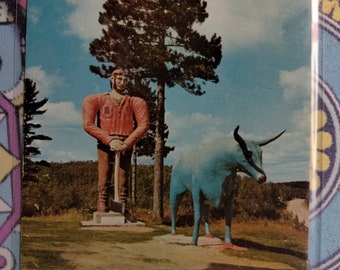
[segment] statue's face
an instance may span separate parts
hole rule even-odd
[[[120,92],[125,90],[127,85],[127,80],[128,80],[126,75],[122,74],[115,75],[111,76],[111,82],[113,86],[114,89]]]

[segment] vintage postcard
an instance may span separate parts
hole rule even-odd
[[[337,221],[339,189],[337,140],[339,129],[339,85],[338,74],[340,5],[334,1],[211,0],[205,1],[162,1],[74,0],[52,1],[37,0],[23,1],[0,0],[0,156],[0,269],[183,269],[339,269],[340,263]]]

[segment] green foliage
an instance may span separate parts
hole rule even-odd
[[[26,161],[30,159],[30,157],[35,156],[40,154],[38,147],[32,146],[32,143],[37,140],[51,140],[51,138],[45,135],[36,134],[36,130],[40,128],[41,124],[34,122],[35,115],[42,115],[47,111],[41,109],[48,101],[47,97],[41,100],[37,100],[37,96],[40,92],[36,90],[36,84],[31,80],[26,78],[24,81],[24,113],[23,124],[24,146],[24,160]]]
[[[36,165],[38,169],[38,182],[31,182],[24,186],[22,190],[23,202],[23,216],[61,214],[73,208],[82,213],[87,213],[95,210],[96,206],[97,190],[97,162],[88,161],[84,162],[51,163],[49,167],[38,163]],[[234,218],[243,221],[260,218],[272,219],[276,219],[280,218],[280,211],[285,208],[285,201],[295,198],[308,199],[308,182],[304,182],[302,186],[290,183],[279,183],[281,184],[270,183],[260,184],[246,176],[236,180],[236,195],[234,201]],[[153,165],[139,165],[137,168],[136,191],[136,203],[135,208],[139,208],[151,210],[153,199]],[[179,214],[183,216],[183,223],[191,222],[193,213],[194,213],[190,194],[187,194],[182,201]],[[171,167],[165,165],[164,172],[164,207],[169,210],[169,195],[170,191]],[[223,219],[223,210],[221,206],[217,208],[212,208],[211,214],[214,219]]]
[[[30,79],[26,78],[24,81],[24,105],[23,128],[23,149],[24,169],[23,182],[33,181],[37,181],[36,175],[37,169],[31,159],[33,157],[41,154],[40,149],[32,144],[38,140],[53,140],[48,136],[35,133],[42,126],[35,121],[35,116],[44,114],[47,111],[41,108],[47,103],[48,99],[37,100],[37,96],[39,93],[36,88],[36,84]]]
[[[38,177],[38,181],[36,182],[29,183],[23,187],[22,191],[23,205],[23,215],[29,216],[39,214],[45,215],[60,214],[67,211],[72,208],[76,208],[80,211],[85,211],[88,209],[95,209],[97,192],[97,162],[70,162],[68,163],[51,163],[49,167],[36,164],[39,169]]]
[[[90,66],[91,71],[103,77],[107,77],[111,70],[110,64],[122,66],[130,70],[130,74],[138,73],[144,81],[153,82],[161,82],[172,88],[176,83],[190,93],[200,95],[204,93],[201,89],[201,84],[206,81],[218,82],[218,78],[214,71],[219,64],[222,56],[221,47],[221,38],[214,35],[210,39],[194,30],[194,25],[203,23],[208,16],[206,9],[207,4],[205,1],[177,0],[170,1],[136,0],[127,1],[107,0],[103,6],[104,10],[99,17],[99,23],[105,26],[102,37],[92,41],[90,45],[90,52],[99,62],[103,62],[103,66]]]
[[[156,132],[157,112],[156,104],[157,102],[157,95],[155,91],[152,91],[149,83],[143,83],[143,79],[135,74],[132,80],[129,82],[128,89],[130,95],[139,97],[143,98],[146,102],[148,106],[149,116],[149,129],[147,133],[143,137],[136,145],[137,155],[140,156],[154,156],[155,150],[155,136]],[[166,145],[169,133],[168,126],[164,123],[164,151],[163,156],[166,157],[169,152],[173,151],[175,147],[171,147]]]
[[[235,207],[234,214],[244,221],[250,218],[261,218],[266,217],[270,219],[276,219],[280,216],[278,211],[284,207],[283,203],[278,200],[278,192],[277,185],[273,184],[274,183],[260,184],[247,177],[244,179],[238,179],[237,184],[237,195],[234,202]]]
[[[137,171],[136,195],[137,201],[136,199],[137,207],[148,209],[152,209],[152,204],[153,184],[153,176],[152,172],[153,168],[151,165],[141,165],[143,166],[138,166]]]

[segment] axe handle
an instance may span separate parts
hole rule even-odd
[[[115,159],[114,176],[114,200],[115,202],[119,202],[119,176],[120,158],[120,152],[116,151],[115,154]]]

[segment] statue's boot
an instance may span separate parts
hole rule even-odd
[[[106,190],[100,190],[98,191],[97,208],[97,212],[101,213],[105,213],[106,211],[106,199],[107,195]]]

